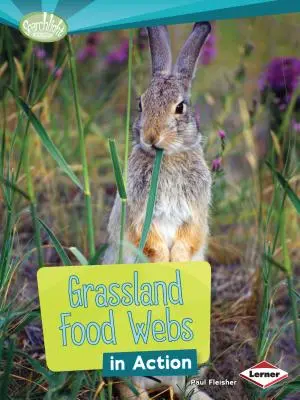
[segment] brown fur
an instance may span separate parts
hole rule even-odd
[[[169,256],[169,250],[153,224],[149,232],[145,246],[143,252],[148,259],[152,262],[168,262],[170,257]],[[136,247],[138,247],[140,242],[142,227],[136,228],[131,226],[127,234],[128,240]]]
[[[178,230],[176,236],[174,244],[171,250],[171,261],[187,261],[191,260],[192,256],[199,250],[204,243],[204,239],[206,235],[205,233],[201,231],[201,227],[193,223],[184,223]]]

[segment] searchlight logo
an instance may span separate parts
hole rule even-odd
[[[43,12],[36,12],[25,15],[20,22],[19,27],[22,34],[26,37],[35,41],[42,42],[53,42],[58,41],[64,38],[68,31],[68,26],[66,22],[61,18],[53,13]]]
[[[273,365],[266,361],[262,361],[254,366],[240,373],[240,377],[264,389],[269,387],[275,384],[288,377],[288,373]]]

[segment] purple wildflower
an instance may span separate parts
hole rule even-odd
[[[77,53],[77,59],[79,62],[83,62],[87,60],[88,59],[97,57],[98,53],[97,48],[95,45],[88,45],[84,47]]]
[[[222,161],[221,157],[218,157],[214,159],[212,163],[212,171],[216,172],[221,170],[221,167]]]
[[[280,103],[278,107],[281,112],[282,110],[282,112],[286,110],[287,106],[286,104],[282,103]]]
[[[101,33],[92,33],[88,35],[87,36],[85,43],[85,45],[82,49],[81,48],[77,54],[77,59],[79,62],[83,62],[91,58],[93,58],[97,57],[98,53],[98,51],[97,47],[101,41]]]
[[[201,64],[206,65],[210,64],[213,62],[216,57],[217,53],[216,42],[216,37],[214,29],[214,25],[213,24],[212,29],[212,30],[202,49],[199,60]]]
[[[129,44],[127,39],[126,39],[122,41],[120,45],[117,49],[112,51],[108,54],[106,58],[106,62],[109,64],[120,64],[124,63],[127,59],[128,55],[128,50]]]
[[[293,94],[295,90],[298,86],[300,81],[300,59],[293,57],[277,57],[272,60],[267,66],[265,71],[262,74],[259,80],[258,85],[261,92],[263,92],[266,90],[270,90],[275,96],[274,104],[278,104],[279,110],[284,110],[286,106],[290,101]]]
[[[43,59],[45,58],[47,53],[46,52],[44,48],[40,47],[35,47],[34,49],[34,53],[38,59]]]
[[[292,121],[292,126],[295,132],[299,133],[300,131],[300,122],[295,120]]]
[[[221,140],[224,140],[226,136],[226,134],[224,130],[220,129],[218,132],[218,136],[219,136]]]
[[[63,69],[60,67],[58,68],[56,67],[53,72],[55,77],[59,79],[62,77],[63,73]]]
[[[62,77],[63,73],[63,69],[60,67],[56,67],[55,62],[55,61],[51,59],[47,59],[45,63],[49,70],[55,77],[56,78],[60,79]]]
[[[53,72],[53,71],[55,68],[55,63],[53,59],[47,59],[46,62],[46,66],[48,67],[51,72]]]
[[[221,129],[218,130],[218,135],[221,140],[221,155],[222,155],[225,149],[226,142],[225,144],[226,135],[225,131]]]

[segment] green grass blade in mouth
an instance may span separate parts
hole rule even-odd
[[[31,109],[24,101],[21,97],[17,96],[9,87],[8,89],[12,94],[16,101],[18,105],[24,112],[34,128],[36,132],[39,136],[43,144],[49,153],[66,175],[68,175],[75,185],[76,185],[82,192],[83,188],[79,180],[74,173],[70,167],[67,163],[62,155],[51,139],[43,126]]]
[[[157,149],[156,152],[154,163],[151,180],[146,212],[141,238],[139,245],[139,252],[142,253],[145,246],[152,221],[157,193],[161,164],[163,156],[163,149]],[[135,262],[139,261],[140,256],[138,255],[136,258]]]

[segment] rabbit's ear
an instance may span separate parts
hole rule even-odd
[[[159,74],[165,75],[171,73],[172,65],[172,57],[171,52],[169,35],[168,30],[166,26],[159,26],[155,27],[149,27],[147,28],[152,61],[152,75]]]
[[[200,53],[202,47],[211,30],[211,26],[209,22],[199,22],[194,24],[193,30],[180,52],[177,59],[176,63],[174,67],[174,74],[183,76],[181,77],[186,80],[188,85],[190,84],[192,79],[193,79],[196,66]]]

